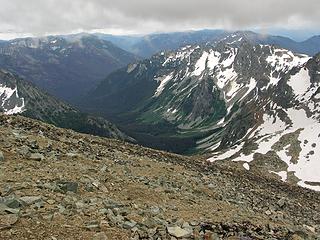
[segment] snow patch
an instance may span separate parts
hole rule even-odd
[[[222,55],[218,52],[216,51],[212,51],[212,49],[209,54],[208,59],[207,65],[210,70],[213,70],[219,63],[221,56]]]
[[[243,166],[246,170],[250,170],[250,167],[248,163],[244,163]]]
[[[281,177],[281,181],[286,182],[287,178],[287,173],[288,172],[284,171],[277,172],[271,171],[268,172],[273,173]]]
[[[208,53],[204,51],[202,55],[198,60],[195,65],[195,69],[193,73],[193,75],[198,76],[200,76],[202,73],[206,68],[206,63],[209,55]]]
[[[160,83],[160,84],[156,90],[155,94],[153,95],[156,97],[158,97],[163,91],[166,85],[173,77],[174,72],[171,73],[167,76],[165,76],[159,79],[158,77],[156,80],[161,82]]]
[[[305,68],[301,68],[299,72],[291,77],[287,82],[289,86],[293,89],[294,94],[298,96],[301,95],[302,95],[307,91],[311,84],[310,80],[309,71]]]
[[[18,91],[16,86],[14,89],[13,89],[2,84],[0,84],[0,97],[1,109],[5,110],[4,111],[4,114],[9,115],[20,113],[24,111],[25,105],[24,98],[20,98],[18,95]],[[16,103],[14,107],[10,108],[11,109],[6,108],[6,105],[11,101],[15,101],[11,99],[18,99],[18,102],[22,102],[20,103],[22,104]]]

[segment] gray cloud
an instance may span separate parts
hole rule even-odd
[[[75,31],[90,31],[96,29],[103,29],[114,32],[134,32],[138,33],[192,29],[197,28],[217,28],[236,29],[281,27],[294,29],[313,28],[319,29],[320,24],[320,0],[314,0],[218,0],[119,0],[36,0],[0,0],[0,33],[28,33],[39,35],[70,32]]]

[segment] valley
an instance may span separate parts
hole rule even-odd
[[[263,35],[248,31],[201,30],[197,31],[131,36],[119,36],[104,34],[78,34],[16,39],[0,43],[0,239],[92,239],[96,240],[117,239],[239,239],[243,240],[264,239],[320,239],[320,176],[319,146],[320,132],[320,42],[317,35],[300,43],[281,36]]]

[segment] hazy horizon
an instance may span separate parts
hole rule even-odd
[[[262,34],[287,37],[295,41],[303,41],[308,39],[314,36],[320,35],[320,32],[313,30],[305,30],[307,31],[302,30],[280,29],[270,29],[266,30],[258,29],[239,29],[241,30],[233,29],[235,30],[217,29],[204,28],[202,29],[187,29],[179,31],[163,31],[143,33],[137,33],[115,32],[117,31],[110,32],[99,30],[86,31],[82,30],[66,33],[54,33],[48,34],[38,35],[23,33],[0,33],[0,40],[6,41],[21,38],[27,38],[29,37],[34,38],[38,38],[52,36],[58,36],[78,34],[108,34],[116,36],[143,36],[155,34],[166,34],[182,32],[203,31],[207,30],[210,31],[219,30],[223,30],[232,32],[237,31],[250,31]]]

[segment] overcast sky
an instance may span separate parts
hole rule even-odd
[[[302,31],[320,32],[320,0],[218,0],[111,0],[0,0],[0,38],[8,38],[17,36],[30,35],[38,36],[52,34],[86,31],[94,31],[98,30],[115,34],[121,34],[142,33],[176,31],[207,28],[235,30],[248,29],[257,29],[269,31],[271,29],[286,29]]]

